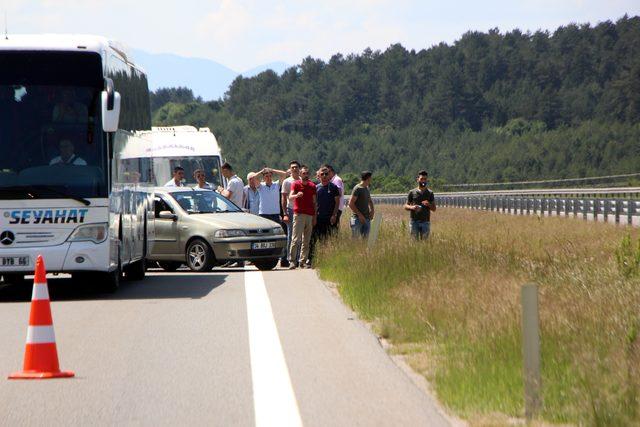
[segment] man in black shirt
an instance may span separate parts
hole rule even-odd
[[[314,255],[316,244],[318,240],[322,241],[333,234],[336,229],[335,225],[337,221],[340,197],[340,191],[338,187],[329,180],[330,172],[328,168],[324,167],[319,170],[317,174],[320,178],[320,182],[317,186],[316,201],[317,199],[317,221],[314,227],[311,243],[311,247],[309,259],[311,261]]]
[[[436,211],[435,198],[433,192],[427,188],[428,176],[427,171],[423,170],[418,173],[417,181],[418,187],[410,191],[408,195],[407,202],[404,206],[404,209],[410,211],[411,227],[411,235],[417,239],[425,239],[429,237],[430,231],[430,215],[432,211]]]
[[[318,238],[325,238],[333,231],[333,227],[337,221],[337,213],[339,208],[340,192],[337,186],[331,182],[329,177],[330,173],[328,168],[325,167],[319,170],[320,182],[317,187],[317,223],[314,230]]]

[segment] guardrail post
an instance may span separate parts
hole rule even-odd
[[[618,224],[625,223],[621,220],[622,206],[622,201],[617,199],[612,199],[611,201],[611,205],[612,213],[614,216],[614,223]]]
[[[585,202],[586,204],[586,219],[589,221],[595,221],[596,219],[596,215],[597,211],[596,202],[594,199],[589,199]]]
[[[603,210],[603,204],[601,199],[596,199],[595,204],[595,220],[598,221],[604,221],[605,219],[604,213]]]
[[[632,200],[634,201],[630,201],[630,206],[632,209],[630,213],[630,221],[633,226],[640,227],[640,201]]]
[[[621,203],[620,208],[619,219],[620,217],[620,224],[628,225],[631,224],[630,209],[630,201],[628,200],[623,200],[619,203]]]
[[[521,292],[522,312],[522,329],[524,369],[524,386],[525,408],[525,416],[529,421],[538,414],[541,407],[540,388],[541,390],[541,379],[540,366],[541,364],[538,301],[538,287],[534,284],[527,284],[522,286]]]

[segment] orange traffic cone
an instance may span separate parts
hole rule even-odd
[[[23,371],[11,374],[8,379],[45,379],[50,378],[73,377],[75,373],[67,371],[60,371],[50,306],[49,294],[46,279],[46,272],[43,259],[40,254],[37,258],[29,322],[24,360]]]

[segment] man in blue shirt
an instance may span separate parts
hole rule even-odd
[[[257,176],[262,176],[263,182],[259,183],[257,188],[260,198],[259,215],[278,223],[286,234],[287,229],[286,225],[283,221],[283,214],[281,207],[281,183],[286,177],[286,171],[269,168],[263,168],[261,171],[257,172]],[[273,174],[279,175],[279,181],[273,182]],[[286,265],[286,255],[281,260],[281,265]]]

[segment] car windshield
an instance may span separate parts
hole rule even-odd
[[[204,190],[200,191],[183,191],[170,193],[171,197],[189,214],[218,213],[241,212],[241,209],[224,197],[213,191]]]
[[[99,100],[103,84],[101,62],[99,54],[62,52],[0,51],[0,199],[31,198],[105,197],[107,193],[107,156],[106,143],[101,132]]]

